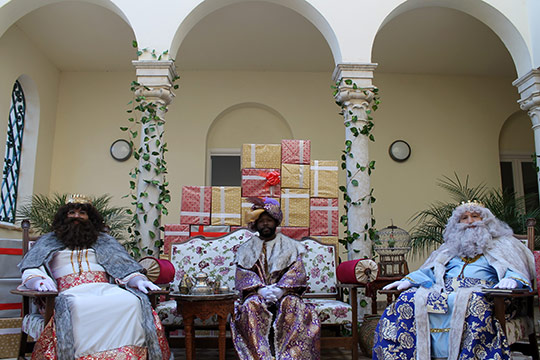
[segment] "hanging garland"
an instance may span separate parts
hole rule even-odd
[[[163,141],[164,133],[157,130],[165,124],[165,120],[158,115],[158,110],[165,111],[167,106],[149,100],[143,95],[143,91],[150,91],[150,88],[142,85],[136,81],[132,81],[130,88],[134,95],[134,99],[127,104],[132,106],[126,112],[132,116],[128,118],[130,125],[126,127],[120,127],[120,130],[128,133],[130,146],[134,149],[133,156],[139,163],[129,171],[130,180],[129,182],[130,192],[123,197],[130,197],[133,209],[128,209],[127,213],[131,216],[131,223],[127,230],[129,235],[129,240],[124,245],[135,258],[139,258],[144,252],[149,255],[154,255],[153,250],[146,247],[141,247],[141,234],[139,230],[140,223],[139,212],[144,211],[142,219],[146,224],[149,220],[147,214],[151,209],[156,209],[159,214],[168,215],[167,205],[171,199],[167,181],[165,177],[167,173],[167,164],[164,154],[168,151],[167,143]],[[139,165],[153,177],[144,180],[144,187],[137,196],[137,180],[141,172]],[[158,202],[146,204],[151,208],[145,208],[145,204],[141,200],[148,197],[148,192],[152,189],[157,189],[159,193]],[[160,231],[164,231],[164,227],[160,223],[160,218],[155,218],[152,225]],[[151,54],[154,59],[160,60],[169,53],[167,49],[158,57],[153,49]],[[164,242],[159,238],[154,243],[155,248],[161,248]],[[154,240],[158,235],[149,229],[147,236]],[[179,87],[173,83],[180,78],[176,76],[172,81],[174,90]],[[144,52],[149,52],[148,48],[137,51],[139,56]],[[157,151],[149,149],[151,144],[156,146]],[[134,145],[137,138],[142,138],[138,145]],[[137,42],[133,41],[133,47],[137,48]],[[144,132],[139,135],[140,129]]]
[[[346,111],[348,111],[348,115],[345,121],[345,126],[352,134],[355,138],[361,136],[365,136],[374,143],[375,139],[372,133],[374,125],[373,119],[370,114],[378,109],[380,103],[379,88],[365,89],[359,88],[356,83],[349,79],[344,80],[340,78],[332,88],[334,89],[333,95],[336,96],[343,83],[352,87],[353,90],[361,91],[367,97],[372,96],[370,109],[366,109],[366,119],[360,119],[351,111],[346,109],[346,105],[338,101],[335,102],[341,107],[340,115],[344,116]],[[340,186],[339,188],[343,193],[343,198],[345,201],[345,206],[346,214],[341,216],[340,221],[345,227],[345,237],[338,241],[344,245],[347,246],[360,238],[360,234],[356,232],[351,232],[348,227],[348,211],[351,207],[360,206],[366,202],[370,207],[371,217],[369,223],[365,224],[364,240],[369,239],[376,240],[376,231],[374,227],[376,222],[373,213],[373,208],[370,206],[377,200],[373,195],[373,187],[366,196],[358,199],[352,199],[347,190],[347,186]],[[355,163],[355,170],[354,174],[351,170],[347,169],[346,160],[354,158],[352,151],[352,140],[346,140],[344,149],[341,156],[341,168],[346,171],[347,178],[346,183],[356,187],[360,184],[354,177],[360,172],[367,172],[369,177],[375,169],[375,161],[373,160],[366,164]]]

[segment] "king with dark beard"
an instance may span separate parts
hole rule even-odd
[[[478,202],[466,202],[455,208],[443,233],[444,242],[417,271],[411,273],[401,280],[388,285],[386,289],[406,290],[384,311],[376,331],[372,358],[381,360],[396,359],[510,359],[510,351],[504,334],[499,323],[493,316],[493,305],[482,292],[482,288],[494,287],[503,289],[522,288],[530,289],[535,272],[533,255],[530,250],[514,237],[509,226],[495,217],[490,211]]]
[[[115,239],[104,232],[105,225],[102,216],[85,197],[77,196],[57,211],[52,226],[53,232],[43,235],[25,256],[19,266],[23,272],[20,290],[57,291],[54,316],[44,329],[38,339],[31,359],[146,359],[165,360],[170,358],[170,351],[160,322],[145,293],[159,288],[148,280],[141,272],[142,268]]]

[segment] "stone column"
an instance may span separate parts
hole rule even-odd
[[[526,111],[531,119],[532,123],[532,128],[534,132],[536,158],[537,162],[537,166],[540,166],[540,86],[540,69],[534,69],[513,82],[513,85],[517,87],[520,94],[520,99],[518,102],[522,110]],[[540,177],[537,173],[537,179],[540,190]]]
[[[368,149],[369,137],[363,133],[357,136],[349,129],[353,126],[361,130],[368,122],[368,118],[374,96],[372,83],[373,73],[377,65],[369,63],[367,64],[338,64],[333,75],[334,82],[340,81],[335,97],[337,102],[342,104],[345,127],[345,146],[350,143],[350,152],[352,156],[346,156],[346,172],[351,176],[347,176],[346,185],[347,192],[352,202],[360,202],[359,205],[349,205],[347,214],[348,224],[348,230],[351,235],[358,234],[357,238],[353,243],[348,245],[348,260],[372,256],[372,245],[367,230],[371,225],[371,204],[369,200],[371,189],[368,171],[370,162]]]
[[[161,166],[164,155],[163,143],[164,118],[168,106],[174,98],[173,83],[176,78],[176,72],[174,62],[169,60],[141,60],[132,62],[136,69],[137,82],[141,85],[135,91],[135,95],[143,98],[141,105],[155,104],[154,111],[147,111],[141,114],[141,122],[140,145],[146,155],[139,158],[137,183],[137,198],[138,204],[137,211],[138,223],[136,229],[140,235],[140,242],[141,256],[152,255],[157,256],[159,252],[160,231],[162,198],[160,197],[161,188],[164,184],[164,173],[155,170]]]

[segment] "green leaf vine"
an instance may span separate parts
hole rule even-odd
[[[351,132],[354,137],[365,136],[371,141],[375,141],[373,133],[374,123],[371,114],[378,109],[380,103],[379,88],[364,89],[360,87],[350,79],[339,79],[332,88],[334,97],[338,94],[343,83],[355,90],[362,91],[364,95],[369,96],[371,91],[373,98],[370,104],[370,109],[366,110],[367,119],[360,119],[351,111],[346,109],[346,105],[341,102],[335,101],[341,108],[340,115],[344,115],[348,110],[348,116],[345,122],[345,127]],[[352,199],[347,190],[347,186],[340,186],[339,188],[342,192],[345,203],[344,207],[347,214],[341,216],[340,221],[346,229],[344,238],[338,241],[346,246],[361,238],[361,234],[351,231],[348,226],[348,210],[352,207],[361,205],[366,202],[371,205],[377,200],[373,195],[373,187],[366,196],[358,199]],[[370,177],[375,168],[375,160],[370,161],[366,164],[361,164],[356,161],[354,172],[347,168],[346,161],[349,158],[354,158],[352,151],[352,140],[346,140],[344,149],[342,150],[341,161],[341,168],[346,171],[347,183],[351,183],[355,187],[360,185],[354,177],[360,172],[366,172]],[[376,221],[373,215],[373,208],[370,206],[371,218],[364,228],[364,240],[371,239],[373,242],[377,236],[375,225]]]
[[[128,231],[129,239],[124,245],[133,257],[138,258],[145,252],[149,255],[153,255],[153,250],[146,247],[141,247],[141,234],[138,228],[140,224],[139,211],[146,211],[142,218],[145,223],[149,222],[147,214],[149,210],[140,200],[147,197],[150,188],[159,189],[158,202],[148,204],[151,208],[155,208],[159,214],[168,215],[167,205],[171,198],[166,179],[167,169],[167,163],[165,159],[165,154],[168,150],[167,145],[163,138],[164,133],[159,131],[159,127],[165,125],[165,120],[159,116],[158,110],[165,111],[166,107],[148,99],[142,93],[151,89],[133,80],[129,89],[135,94],[133,99],[127,104],[132,107],[126,111],[131,116],[128,118],[129,126],[120,127],[120,129],[128,134],[130,146],[133,150],[133,157],[141,163],[141,167],[153,175],[152,179],[144,179],[144,189],[139,189],[140,199],[137,195],[137,180],[141,171],[138,164],[129,171],[130,178],[129,182],[130,192],[123,197],[130,197],[134,209],[128,209],[127,213],[131,216],[131,222]],[[160,238],[156,239],[157,234],[149,229],[148,235],[151,239],[155,239],[154,246],[158,248],[162,248],[163,242]],[[159,218],[153,220],[153,226],[157,227],[160,231],[164,231]],[[174,83],[179,77],[173,78],[173,89],[179,88]],[[155,145],[157,151],[150,148],[150,144]],[[137,41],[132,42],[133,47],[137,48]],[[135,145],[135,139],[139,139],[138,145]],[[164,51],[162,55],[166,55],[169,51]],[[157,60],[162,60],[160,56]]]

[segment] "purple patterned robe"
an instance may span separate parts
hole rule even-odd
[[[267,274],[261,257],[249,270],[237,265],[236,276],[236,289],[241,291],[242,299],[236,302],[234,316],[230,323],[235,347],[241,360],[272,360],[271,346],[275,348],[275,360],[296,359],[320,359],[320,323],[316,312],[313,306],[304,302],[301,298],[301,294],[306,290],[307,278],[300,253],[295,260],[282,270]],[[275,283],[286,292],[276,305],[267,305],[262,297],[257,292],[258,288]],[[270,332],[273,326],[273,344],[271,345]]]

